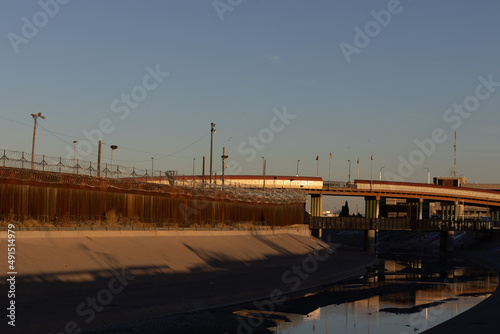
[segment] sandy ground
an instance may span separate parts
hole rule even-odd
[[[358,252],[338,253],[327,244],[311,237],[284,233],[277,235],[202,236],[162,237],[118,237],[94,236],[30,238],[19,234],[16,240],[17,263],[19,274],[16,278],[16,328],[6,326],[6,320],[1,324],[0,333],[79,333],[94,328],[101,328],[114,324],[116,330],[106,329],[102,333],[120,333],[118,324],[134,322],[139,324],[128,328],[124,333],[219,333],[222,328],[238,329],[238,318],[226,314],[214,322],[213,313],[205,310],[269,298],[280,299],[283,295],[364,274],[367,267],[378,261],[373,254]],[[6,294],[8,287],[4,278],[1,283],[2,295]],[[2,299],[2,309],[6,309],[6,299]],[[2,249],[1,258],[7,253]],[[6,259],[0,258],[4,264]]]

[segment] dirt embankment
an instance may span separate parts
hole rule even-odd
[[[64,231],[19,231],[16,235],[16,263],[18,273],[16,277],[16,332],[64,332],[65,328],[80,329],[103,327],[107,325],[229,305],[269,297],[278,290],[284,294],[363,274],[366,266],[376,262],[374,254],[360,253],[339,255],[327,244],[309,236],[307,230],[290,229],[277,231],[177,231]],[[6,236],[4,232],[0,239],[2,247],[0,258],[1,263],[7,263]],[[4,282],[1,290],[8,289]]]

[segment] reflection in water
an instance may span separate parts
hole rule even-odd
[[[349,284],[334,286],[326,291],[351,291],[362,292],[371,288],[398,284],[408,284],[412,282],[429,283],[415,291],[408,291],[396,293],[389,293],[339,305],[331,305],[317,309],[305,316],[296,314],[280,314],[287,317],[291,322],[280,321],[277,327],[270,329],[280,333],[292,333],[296,334],[311,333],[368,333],[372,334],[381,333],[420,333],[465,311],[490,296],[496,288],[498,281],[497,277],[489,273],[476,271],[467,267],[458,267],[443,273],[438,273],[427,271],[423,274],[421,261],[413,261],[405,262],[384,260],[383,269],[368,279],[366,284]],[[308,296],[315,295],[309,292]]]

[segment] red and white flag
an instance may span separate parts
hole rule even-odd
[[[330,159],[334,158],[333,157],[331,151],[330,154]]]

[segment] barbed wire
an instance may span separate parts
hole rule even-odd
[[[77,159],[67,159],[38,155],[31,162],[31,154],[17,151],[2,150],[0,154],[0,178],[6,178],[45,184],[68,184],[88,188],[111,189],[130,191],[140,191],[164,194],[173,194],[187,198],[219,200],[226,200],[270,204],[282,204],[305,203],[307,198],[305,193],[297,190],[283,189],[254,189],[216,184],[207,184],[203,182],[180,182],[176,181],[177,171],[152,171],[119,165],[103,164],[99,167],[95,163]]]

